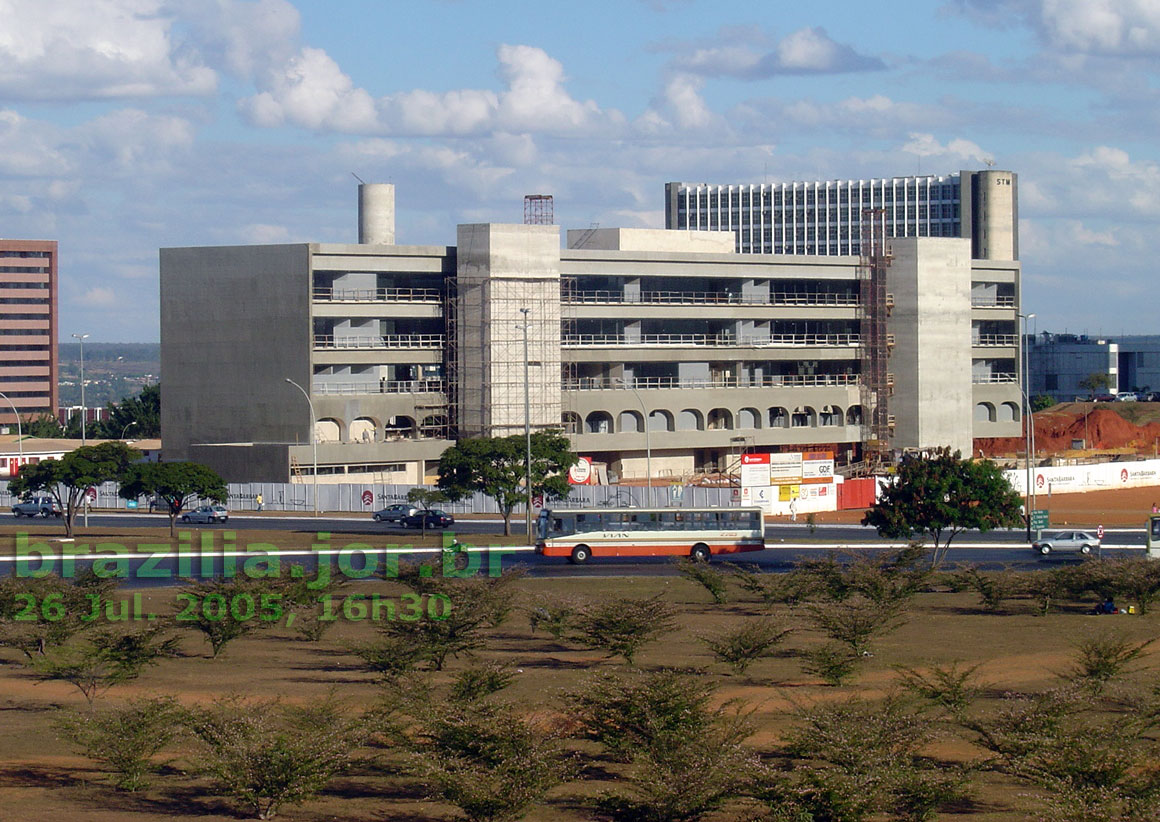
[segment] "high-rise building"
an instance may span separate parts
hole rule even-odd
[[[22,421],[43,414],[56,415],[58,386],[57,377],[57,289],[58,253],[56,241],[0,239],[0,390],[10,402],[0,401],[0,426],[16,426],[14,406]]]
[[[875,179],[720,185],[670,182],[666,186],[666,229],[732,231],[736,236],[736,251],[745,253],[836,256],[860,254],[864,212],[875,209],[885,238],[926,237],[954,237],[971,239],[971,259],[1018,260],[1017,225],[1017,175],[1009,171],[987,170],[939,176],[916,176]]]
[[[440,454],[457,438],[559,428],[569,435],[575,450],[621,478],[684,478],[732,469],[741,451],[828,450],[841,464],[858,460],[870,439],[892,450],[948,445],[970,454],[973,437],[1019,436],[1021,419],[1018,322],[1019,262],[971,258],[969,240],[955,237],[896,238],[889,242],[876,323],[871,321],[865,263],[861,259],[737,253],[731,232],[598,228],[562,232],[555,224],[474,224],[457,226],[455,246],[408,246],[395,243],[393,187],[362,187],[359,242],[161,249],[162,426],[167,459],[191,459],[211,465],[232,480],[278,481],[311,476],[316,458],[319,481],[417,483],[434,475]],[[873,345],[882,346],[882,373],[868,386],[864,368]],[[886,407],[888,416],[876,431],[871,413]]]

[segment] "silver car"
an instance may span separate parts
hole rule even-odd
[[[1032,549],[1045,556],[1054,553],[1079,553],[1087,555],[1100,550],[1100,539],[1094,534],[1084,531],[1063,531],[1055,534],[1046,536],[1032,543]]]
[[[188,523],[205,523],[224,522],[228,521],[229,513],[225,507],[220,505],[213,505],[211,506],[202,506],[181,516],[181,521]]]

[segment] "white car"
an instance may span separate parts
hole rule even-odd
[[[207,523],[224,522],[228,521],[229,513],[225,507],[220,505],[215,505],[211,506],[202,506],[194,510],[181,515],[181,521],[187,523]]]

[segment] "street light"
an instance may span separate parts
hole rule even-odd
[[[137,425],[137,421],[131,421],[124,427],[120,439],[123,440],[125,439],[125,435],[128,429],[133,426]]]
[[[524,321],[521,327],[523,332],[524,362],[524,374],[525,384],[524,393],[525,427],[525,486],[527,495],[526,510],[526,535],[530,545],[533,539],[532,518],[531,448],[530,419],[530,398],[529,389],[530,381],[528,337],[530,318],[530,308],[519,308],[520,313],[524,315]]]
[[[1025,503],[1027,507],[1027,524],[1026,535],[1028,542],[1032,542],[1031,531],[1031,518],[1035,507],[1035,494],[1032,473],[1032,461],[1034,450],[1034,424],[1030,398],[1029,349],[1027,342],[1027,324],[1029,320],[1035,317],[1035,313],[1026,314],[1018,313],[1017,316],[1023,320],[1023,332],[1021,340],[1021,345],[1023,353],[1023,391],[1026,458],[1026,487]]]
[[[83,345],[83,341],[88,338],[90,334],[74,334],[70,335],[79,341],[80,345],[80,378],[82,421],[82,444],[86,443],[86,418],[87,412],[85,396],[84,360]]]
[[[653,485],[652,480],[651,461],[650,426],[649,413],[636,387],[635,387],[635,377],[632,383],[623,379],[619,380],[625,387],[632,391],[641,407],[645,437],[647,482],[648,492],[648,506],[654,506],[655,502],[652,490]]]
[[[285,382],[290,384],[299,390],[305,398],[309,406],[311,421],[311,430],[313,454],[313,500],[314,516],[317,517],[319,513],[318,500],[318,463],[317,440],[317,420],[314,407],[310,397],[303,387],[289,378],[285,378]]]
[[[12,408],[15,416],[18,430],[18,446],[19,454],[18,469],[23,463],[22,427],[21,426],[20,416],[12,400],[4,394],[0,392],[0,397],[7,401]],[[10,476],[15,476],[16,472],[10,471]]]

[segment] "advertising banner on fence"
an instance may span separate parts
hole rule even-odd
[[[802,470],[802,480],[806,483],[831,483],[834,475],[834,461],[832,452],[811,451],[803,453]]]
[[[770,459],[770,483],[774,485],[795,485],[800,484],[803,474],[803,454],[796,453],[777,453],[768,455]]]

